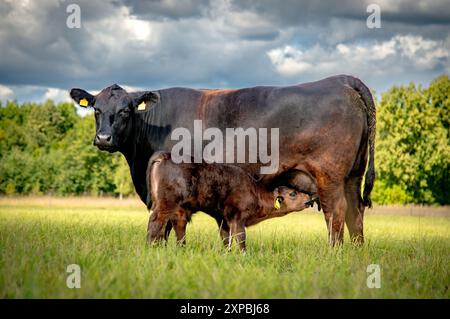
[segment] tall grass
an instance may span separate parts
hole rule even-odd
[[[166,247],[147,247],[145,237],[148,214],[144,208],[133,204],[116,206],[112,200],[108,205],[82,204],[71,201],[43,202],[22,202],[0,202],[0,297],[9,298],[247,298],[449,298],[450,270],[450,218],[383,215],[367,215],[366,220],[366,244],[361,248],[352,247],[347,236],[345,246],[334,250],[326,244],[326,227],[321,213],[296,213],[249,228],[246,255],[236,251],[226,252],[220,243],[215,222],[209,217],[201,213],[196,214],[188,227],[186,248],[177,246],[172,235]],[[66,267],[70,264],[81,265],[81,289],[69,289],[66,285]],[[367,288],[367,267],[370,263],[381,266],[381,289]]]

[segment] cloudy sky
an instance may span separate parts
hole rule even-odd
[[[67,100],[69,88],[80,87],[95,92],[116,82],[129,89],[155,89],[173,86],[185,86],[201,88],[235,87],[292,84],[321,79],[330,75],[344,73],[358,76],[379,94],[394,84],[406,84],[411,81],[426,84],[436,76],[450,72],[450,0],[393,0],[340,1],[204,0],[182,0],[144,1],[122,0],[90,1],[60,0],[0,0],[0,100],[13,99],[20,101]],[[377,3],[381,10],[381,28],[369,29],[366,24],[368,4]],[[67,28],[67,5],[77,3],[81,11],[81,28]]]

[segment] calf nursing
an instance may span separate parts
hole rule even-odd
[[[157,152],[150,159],[147,171],[147,182],[152,195],[147,201],[152,203],[151,208],[153,212],[149,220],[148,231],[148,238],[149,242],[166,239],[172,227],[175,229],[178,241],[185,243],[185,231],[187,223],[195,212],[202,211],[214,217],[218,223],[220,234],[225,245],[230,246],[233,239],[237,241],[241,249],[245,250],[246,233],[244,228],[258,223],[266,219],[285,215],[294,211],[300,211],[312,205],[309,195],[294,190],[285,186],[281,186],[272,191],[267,189],[261,184],[255,181],[247,172],[236,166],[224,164],[186,163],[175,164],[171,159],[170,152]]]

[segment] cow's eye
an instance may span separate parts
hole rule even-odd
[[[296,197],[297,195],[298,194],[294,191],[290,193],[289,196],[292,197]]]

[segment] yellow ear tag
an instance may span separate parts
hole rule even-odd
[[[146,106],[146,104],[144,101],[142,102],[138,105],[138,110],[145,110]]]
[[[88,102],[87,99],[84,98],[80,100],[79,103],[80,106],[86,107],[88,106]]]
[[[277,197],[274,202],[274,208],[278,210],[279,208],[280,210],[281,204],[280,206],[281,201],[280,198]]]

